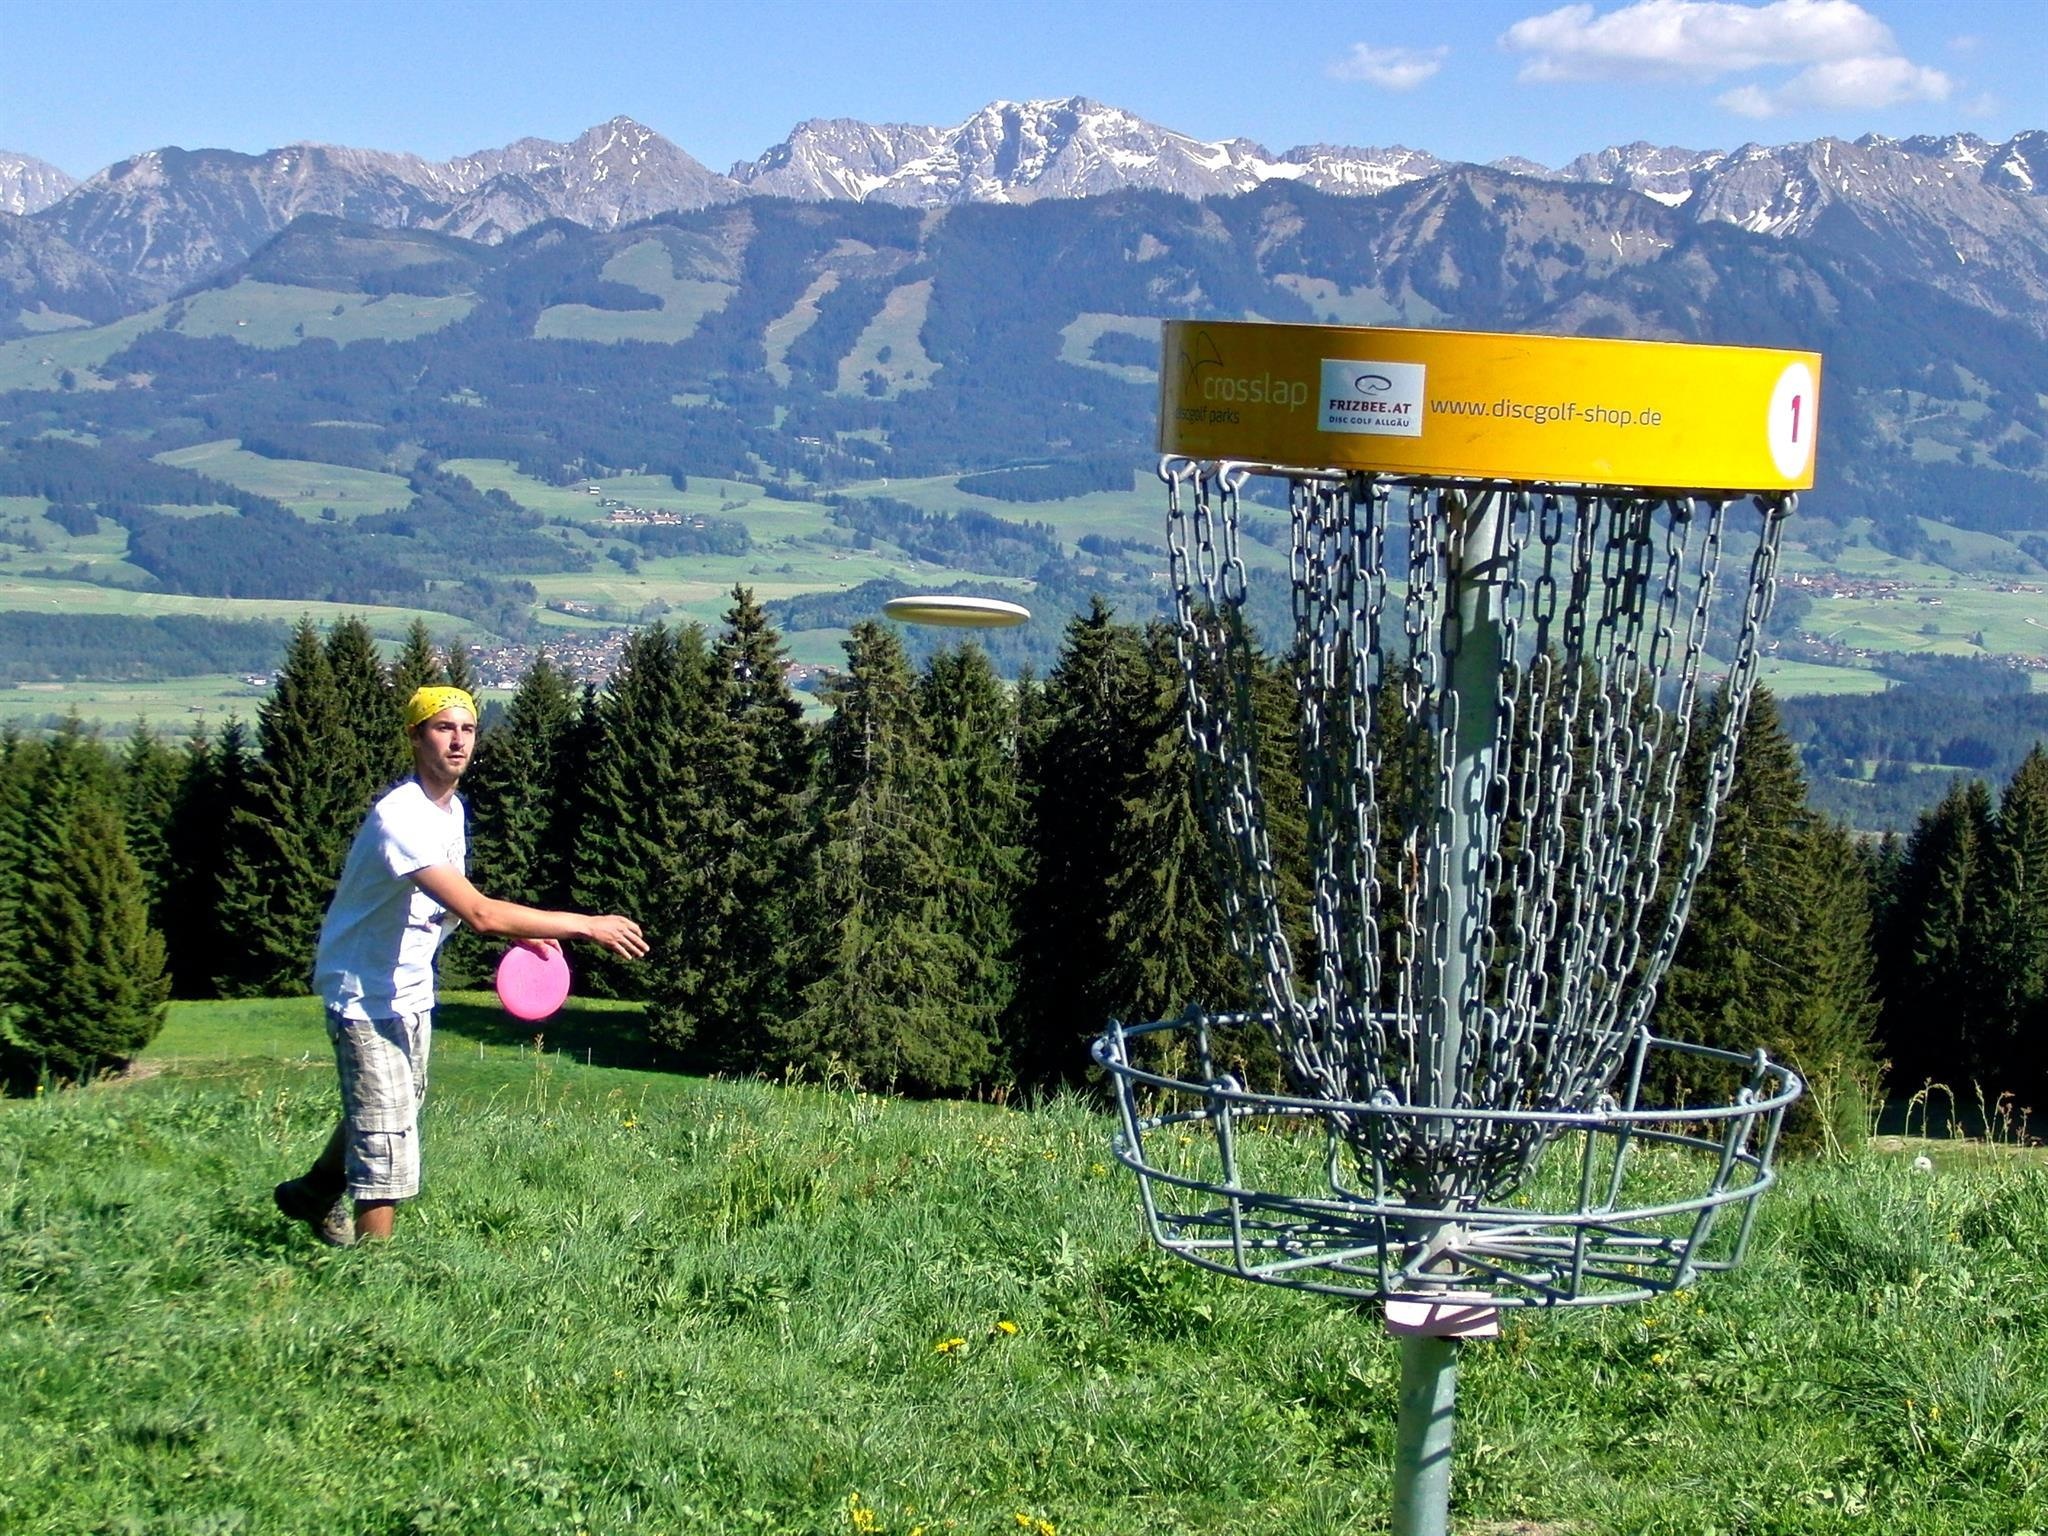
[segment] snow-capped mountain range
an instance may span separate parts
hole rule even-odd
[[[1425,150],[1312,145],[1276,153],[1248,139],[1202,141],[1079,96],[1065,100],[993,103],[953,128],[811,119],[758,158],[717,174],[650,128],[621,116],[563,144],[535,138],[437,163],[409,154],[298,144],[251,156],[222,150],[154,149],[77,182],[41,162],[0,151],[0,291],[28,304],[40,264],[61,263],[75,280],[79,258],[145,302],[155,302],[246,257],[299,215],[318,212],[381,227],[425,228],[493,244],[555,217],[599,229],[746,197],[874,201],[936,209],[966,203],[1023,203],[1148,188],[1198,199],[1236,195],[1279,180],[1342,196],[1368,196],[1458,168]],[[1639,143],[1591,152],[1556,170],[1515,158],[1493,168],[1546,180],[1596,183],[1635,191],[1695,218],[1769,235],[1812,236],[1829,218],[1852,227],[1841,237],[1876,260],[1894,254],[1945,266],[1943,287],[1996,310],[2048,301],[2048,133],[2033,130],[2000,144],[1973,137],[1836,140],[1701,151]]]
[[[19,216],[35,212],[57,201],[78,184],[72,177],[60,169],[34,158],[0,150],[0,212]]]

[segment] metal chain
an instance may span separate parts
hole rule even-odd
[[[1593,1109],[1647,1028],[1733,771],[1775,575],[1779,526],[1791,498],[1759,504],[1762,514],[1724,696],[1688,823],[1678,826],[1731,503],[1715,499],[1472,485],[1293,470],[1289,478],[1291,674],[1308,845],[1301,925],[1313,952],[1296,957],[1268,831],[1262,756],[1284,744],[1259,740],[1238,497],[1247,467],[1167,460],[1169,566],[1188,729],[1210,823],[1226,850],[1224,905],[1232,943],[1265,1001],[1285,1070],[1296,1092],[1334,1102],[1388,1101],[1453,1110]],[[1525,1176],[1544,1144],[1541,1130],[1457,1115],[1387,1126],[1336,1124],[1374,1183],[1441,1203],[1495,1198]]]

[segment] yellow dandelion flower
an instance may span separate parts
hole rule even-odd
[[[1665,1362],[1666,1357],[1662,1352],[1652,1353],[1651,1362],[1654,1366],[1662,1366]]]
[[[967,1340],[962,1337],[951,1337],[937,1342],[934,1346],[934,1352],[943,1355],[949,1355],[964,1352],[967,1348]]]
[[[847,1504],[850,1529],[865,1536],[881,1531],[880,1517],[874,1509],[864,1503],[857,1490],[850,1493]]]
[[[1050,1521],[1019,1511],[1014,1517],[1015,1521],[1019,1528],[1033,1536],[1057,1536],[1056,1528]]]
[[[1106,1175],[1108,1171],[1106,1165],[1100,1162],[1096,1162],[1091,1165],[1090,1172],[1091,1176],[1096,1177],[1102,1177]]]
[[[997,1331],[1007,1336],[1014,1336],[1019,1332],[1018,1325],[1012,1321],[1006,1319],[998,1321],[995,1325]]]

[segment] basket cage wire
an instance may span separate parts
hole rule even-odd
[[[1508,1301],[1624,1300],[1738,1258],[1797,1077],[1766,1059],[1656,1039],[1649,1022],[1732,778],[1774,584],[1780,526],[1794,499],[1449,480],[1162,460],[1186,723],[1222,882],[1226,924],[1257,1004],[1245,1012],[1110,1029],[1096,1049],[1116,1083],[1125,1119],[1118,1154],[1140,1174],[1155,1237],[1185,1258],[1276,1282],[1378,1297],[1475,1283]],[[1291,528],[1286,585],[1292,644],[1269,658],[1253,640],[1242,491],[1255,473],[1284,482]],[[1705,1187],[1630,1204],[1623,1177],[1637,1145],[1694,1153],[1709,1171]],[[1247,1052],[1241,1030],[1270,1040],[1284,1093],[1255,1093],[1225,1064]],[[1648,1108],[1646,1085],[1679,1079],[1724,1087],[1726,1104]],[[1204,1172],[1158,1149],[1200,1128],[1214,1144]],[[1740,1206],[1733,1252],[1710,1260],[1705,1243],[1726,1206]],[[1284,688],[1292,733],[1261,723],[1260,689]],[[1288,1155],[1251,1178],[1244,1131]],[[1538,1177],[1547,1147],[1578,1137],[1567,1171]],[[1280,826],[1298,846],[1275,858]]]

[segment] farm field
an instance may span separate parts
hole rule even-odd
[[[1876,671],[1766,658],[1760,665],[1759,679],[1781,698],[1818,695],[1882,693],[1889,685],[1888,679]]]
[[[388,1247],[326,1251],[272,1210],[268,1187],[311,1157],[333,1113],[332,1065],[312,1000],[178,1005],[135,1080],[0,1104],[0,1434],[0,1523],[10,1531],[149,1530],[871,1533],[1258,1536],[1385,1528],[1396,1354],[1372,1312],[1212,1277],[1156,1255],[1139,1235],[1133,1188],[1108,1153],[1110,1121],[1077,1100],[1033,1110],[904,1101],[830,1086],[701,1080],[645,1069],[630,1007],[574,1006],[537,1042],[474,994],[443,1005],[426,1129],[428,1184]],[[2048,1414],[2035,1387],[2048,1361],[2048,1309],[2033,1264],[2048,1235],[2048,1173],[2035,1158],[1973,1143],[1884,1143],[1839,1162],[1793,1161],[1767,1201],[1744,1269],[1646,1305],[1510,1319],[1503,1338],[1465,1351],[1453,1512],[1464,1535],[1622,1536],[1642,1532],[1969,1536],[2040,1528],[2048,1508]]]
[[[160,735],[181,736],[196,726],[213,732],[233,714],[254,727],[257,709],[270,690],[230,675],[209,675],[148,682],[104,682],[78,681],[0,686],[0,729],[10,724],[39,729],[52,719],[73,713],[106,729],[123,729],[141,720]]]
[[[168,307],[159,306],[102,326],[53,332],[0,343],[0,393],[16,390],[64,390],[67,373],[76,388],[111,388],[91,372],[144,333],[162,326]]]
[[[606,342],[633,340],[654,343],[675,343],[689,339],[707,316],[720,310],[737,290],[733,283],[680,278],[675,274],[671,255],[661,241],[648,239],[626,248],[606,262],[600,273],[604,279],[631,286],[662,300],[659,310],[604,310],[581,304],[557,304],[541,312],[533,332],[537,339],[567,339]]]
[[[2048,581],[2040,591],[2002,592],[1975,585],[1918,588],[1901,598],[1887,600],[1847,597],[1815,604],[1805,622],[1811,634],[1843,645],[1878,651],[1956,655],[1994,653],[2048,655]]]
[[[343,519],[401,509],[411,503],[413,494],[406,480],[400,476],[319,462],[268,458],[242,449],[238,441],[232,439],[199,444],[157,455],[158,462],[199,473],[280,502],[300,517],[317,517],[329,506]]]
[[[291,623],[306,615],[322,626],[342,617],[359,616],[378,639],[399,640],[416,618],[424,620],[433,633],[472,640],[482,633],[473,623],[436,611],[294,599],[217,598],[116,588],[84,582],[0,576],[0,608],[69,613],[109,613],[134,615],[187,614],[236,619],[268,619]]]
[[[467,296],[432,296],[398,293],[373,297],[314,288],[286,286],[245,278],[226,288],[204,290],[184,298],[179,332],[198,337],[222,336],[244,345],[272,349],[290,347],[303,340],[326,338],[340,344],[363,340],[407,341],[461,320],[474,308],[475,300]]]
[[[590,526],[588,531],[601,536],[610,510],[604,503],[607,498],[645,509],[722,518],[743,523],[758,546],[822,535],[831,527],[825,508],[815,503],[792,502],[766,496],[758,485],[712,478],[690,478],[688,489],[679,492],[665,475],[625,475],[581,482],[578,487],[557,487],[524,474],[508,461],[480,459],[445,460],[444,470],[463,477],[480,490],[498,489],[522,506],[550,517],[565,517]]]

